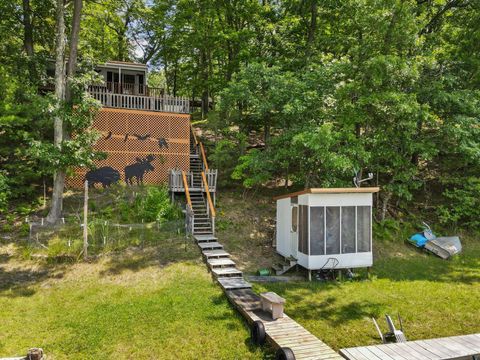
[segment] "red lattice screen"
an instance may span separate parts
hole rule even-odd
[[[189,170],[190,128],[190,116],[186,114],[179,114],[108,108],[102,108],[94,120],[93,127],[101,133],[101,137],[94,146],[95,150],[105,152],[108,157],[104,160],[96,161],[97,168],[109,167],[117,171],[120,176],[120,182],[125,183],[125,167],[138,163],[137,158],[144,161],[149,157],[153,156],[154,160],[150,162],[155,169],[144,173],[143,180],[145,184],[156,184],[168,181],[168,170],[174,168]],[[81,188],[88,169],[76,169],[76,175],[67,179],[67,186],[75,188]],[[136,183],[136,177],[132,180]]]

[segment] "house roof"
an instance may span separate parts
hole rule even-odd
[[[115,61],[108,61],[103,64],[102,64],[98,66],[105,67],[114,67],[127,68],[131,68],[144,70],[148,69],[146,64],[137,63],[133,62]]]
[[[274,197],[274,200],[277,200],[307,194],[329,194],[352,193],[375,193],[380,191],[380,187],[363,187],[357,188],[354,187],[350,188],[311,188],[295,192]]]

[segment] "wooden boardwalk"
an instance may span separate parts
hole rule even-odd
[[[412,341],[401,343],[376,345],[361,347],[357,347],[342,349],[340,351],[344,358],[350,360],[451,360],[469,360],[480,359],[480,334],[474,334],[470,335],[457,336],[417,341]]]
[[[266,333],[266,340],[275,348],[289,347],[293,352],[296,360],[344,360],[340,355],[285,314],[283,318],[273,320],[271,314],[261,310],[260,298],[251,288],[251,284],[244,280],[242,272],[235,268],[235,264],[230,258],[228,253],[223,250],[223,246],[212,236],[193,236],[201,250],[207,264],[215,279],[220,285],[229,300],[246,319],[250,325],[257,321],[261,321],[264,325]]]
[[[247,320],[251,324],[255,321],[262,321],[265,327],[267,341],[276,348],[287,347],[291,349],[295,355],[295,360],[344,360],[341,356],[312,334],[292,319],[285,314],[283,318],[272,320],[271,314],[261,310],[260,301],[260,297],[250,289],[232,290],[225,291],[226,295],[230,301]]]

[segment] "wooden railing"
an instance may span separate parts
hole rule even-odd
[[[155,111],[179,113],[190,113],[190,108],[189,100],[185,97],[175,97],[167,95],[156,97],[133,95],[117,94],[108,91],[106,87],[99,87],[91,86],[89,91],[92,97],[101,102],[102,105],[108,107],[130,109]]]
[[[186,233],[189,234],[193,234],[194,222],[194,214],[188,185],[186,176],[185,171],[182,171],[182,176],[183,184],[185,191],[187,201],[186,208],[186,214],[185,223]]]
[[[208,165],[207,159],[205,153],[204,146],[203,148],[203,143],[200,142],[199,144],[200,146],[200,150],[202,158],[202,162],[204,171],[208,171],[209,170]]]
[[[191,125],[190,127],[192,135],[194,142],[194,146],[197,147],[198,145],[198,141],[192,124],[189,125]]]
[[[185,188],[183,180],[182,171],[173,169],[169,171],[169,192],[185,192]],[[218,174],[217,170],[211,170],[211,169],[207,171],[206,170],[205,174],[207,181],[208,186],[211,192],[216,192],[217,174]],[[189,188],[190,189],[194,188],[193,183],[193,174],[188,170],[185,174],[186,179],[186,183]],[[202,190],[205,191],[205,190],[202,182]]]
[[[207,209],[207,214],[211,219],[212,229],[212,233],[215,234],[215,220],[216,214],[214,204],[211,197],[210,191],[206,177],[205,173],[202,170],[201,174],[202,178],[202,184],[205,189],[208,204]]]
[[[216,186],[217,182],[218,172],[215,168],[215,170],[210,170],[212,169],[205,171],[204,173],[206,177],[206,183],[211,192],[215,193],[216,191]],[[204,191],[207,191],[205,190],[207,189],[203,188]]]
[[[140,95],[154,97],[162,97],[165,95],[165,91],[163,88],[151,87],[147,85],[141,84],[128,83],[110,82],[103,82],[89,85],[89,89],[96,91],[106,90],[107,91],[115,94],[136,95]]]

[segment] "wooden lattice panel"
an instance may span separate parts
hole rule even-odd
[[[120,182],[125,184],[125,172],[139,174],[143,174],[143,183],[148,184],[157,184],[168,181],[168,170],[174,168],[189,170],[190,132],[190,117],[186,114],[167,113],[108,108],[104,108],[99,111],[92,126],[101,133],[101,137],[94,146],[94,150],[106,153],[107,159],[94,162],[98,169],[108,167],[105,171],[120,178]],[[75,175],[67,179],[67,186],[75,188],[82,188],[88,169],[76,169]],[[100,180],[99,173],[90,172],[89,177]],[[137,159],[143,160],[143,165],[139,163]],[[136,176],[131,179],[136,183]],[[125,170],[129,165],[131,170]],[[98,181],[97,186],[102,182]],[[153,172],[149,164],[153,167]]]

